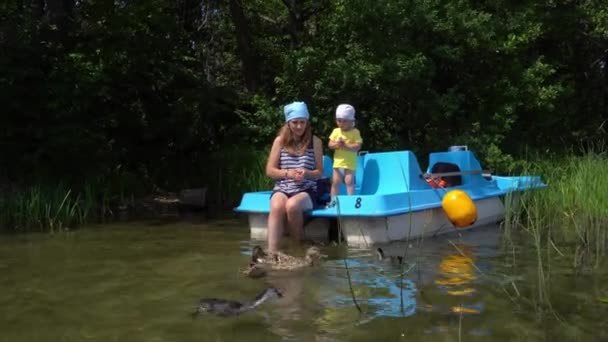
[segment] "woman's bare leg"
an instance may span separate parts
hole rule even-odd
[[[284,229],[284,221],[286,214],[286,204],[288,200],[287,196],[283,193],[277,192],[272,195],[270,203],[270,212],[268,217],[267,232],[268,252],[277,252],[279,245]]]
[[[288,226],[291,235],[296,241],[300,241],[304,239],[303,219],[303,215],[304,211],[311,210],[313,206],[312,200],[309,194],[305,192],[302,192],[288,199],[285,205],[286,212],[287,216]]]

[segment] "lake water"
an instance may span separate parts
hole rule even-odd
[[[575,275],[571,257],[542,253],[544,274],[539,273],[538,256],[525,232],[506,240],[497,226],[419,241],[381,246],[387,255],[406,255],[403,266],[389,257],[379,261],[374,250],[348,248],[343,245],[321,247],[328,257],[321,266],[293,272],[273,272],[263,279],[246,278],[238,272],[247,263],[252,245],[246,222],[239,219],[224,219],[204,222],[168,220],[142,221],[91,226],[67,233],[0,236],[0,341],[365,341],[494,341],[529,340],[580,341],[608,339],[608,305],[602,302],[608,295],[608,285],[605,273]],[[284,292],[283,298],[265,303],[255,310],[236,317],[190,316],[200,298],[209,297],[243,300],[252,299],[267,286],[276,286]],[[349,285],[345,260],[350,274],[354,296],[362,312],[355,306]],[[290,247],[289,253],[302,256],[304,248]]]

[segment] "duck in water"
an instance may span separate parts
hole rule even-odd
[[[254,309],[268,300],[275,298],[281,298],[283,295],[279,289],[273,287],[269,287],[260,293],[251,301],[240,301],[212,298],[207,298],[201,299],[196,311],[192,315],[193,319],[200,314],[209,313],[221,316],[235,316]]]
[[[254,246],[252,250],[252,258],[250,264],[246,268],[241,270],[242,273],[253,278],[257,278],[265,276],[270,269],[275,270],[293,270],[316,265],[320,259],[327,256],[321,254],[319,247],[313,246],[308,248],[304,257],[296,257],[280,252],[268,254],[259,246]]]
[[[240,269],[240,272],[245,275],[251,278],[260,278],[266,276],[268,271],[267,267],[264,265],[253,262],[251,262],[245,267]]]
[[[376,251],[376,254],[379,261],[387,261],[392,264],[399,265],[403,264],[403,257],[401,256],[389,256],[387,260],[387,258],[382,248],[378,247]]]
[[[327,256],[321,254],[319,247],[313,246],[309,247],[306,252],[304,257],[295,257],[282,252],[278,252],[269,254],[263,251],[263,249],[259,246],[254,246],[252,253],[252,262],[257,263],[261,263],[271,265],[272,269],[285,270],[291,270],[316,265],[321,259]]]

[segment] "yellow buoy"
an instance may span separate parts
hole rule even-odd
[[[477,219],[477,210],[475,204],[466,192],[459,190],[451,190],[442,198],[442,206],[446,215],[453,225],[459,228],[463,228],[474,224]]]

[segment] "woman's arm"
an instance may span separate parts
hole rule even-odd
[[[322,141],[317,137],[313,135],[313,145],[315,160],[315,170],[305,170],[304,174],[305,178],[312,179],[317,179],[323,177],[323,148]]]
[[[268,158],[266,166],[266,175],[273,179],[292,178],[292,170],[282,169],[278,168],[281,148],[281,141],[280,137],[276,137],[274,141],[270,152]]]

